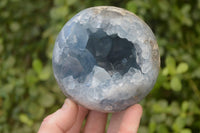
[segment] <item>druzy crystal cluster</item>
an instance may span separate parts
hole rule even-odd
[[[82,11],[76,15],[69,21],[65,25],[60,32],[55,43],[53,54],[53,68],[55,77],[64,94],[85,107],[94,110],[106,112],[114,112],[123,110],[132,105],[137,103],[147,95],[153,87],[156,81],[158,75],[160,62],[157,42],[151,30],[142,20],[132,13],[120,8],[105,6],[93,7]]]

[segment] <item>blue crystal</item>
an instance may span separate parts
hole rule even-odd
[[[155,37],[150,28],[139,18],[136,15],[118,7],[100,6],[102,7],[94,7],[83,10],[66,23],[60,32],[55,43],[53,54],[53,68],[55,77],[60,87],[65,95],[73,99],[73,100],[87,108],[104,112],[114,112],[121,111],[143,99],[150,91],[153,87],[156,81],[159,71],[160,61],[158,47]]]

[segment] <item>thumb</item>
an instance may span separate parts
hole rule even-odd
[[[66,99],[62,107],[62,108],[59,109],[54,113],[48,116],[44,119],[38,132],[39,133],[64,133],[72,127],[76,119],[76,118],[78,111],[78,106],[72,101],[68,99]]]

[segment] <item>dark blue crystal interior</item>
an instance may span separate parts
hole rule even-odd
[[[117,34],[109,36],[101,29],[100,29],[95,32],[96,33],[89,32],[89,40],[88,40],[86,48],[90,51],[96,60],[98,66],[102,67],[103,68],[109,72],[109,71],[118,72],[122,75],[128,71],[130,67],[133,67],[139,69],[139,66],[136,61],[136,54],[134,44],[129,41],[126,39],[121,38],[117,36]]]
[[[62,58],[61,58],[63,61],[62,66],[57,66],[60,67],[61,71],[58,69],[60,74],[58,75],[62,78],[72,75],[74,79],[78,79],[79,82],[84,82],[84,81],[86,77],[92,70],[94,66],[95,65],[99,66],[103,68],[112,76],[112,74],[118,72],[122,75],[123,75],[128,71],[130,67],[132,67],[136,69],[140,69],[140,68],[136,61],[136,50],[133,43],[124,38],[120,38],[117,34],[109,35],[106,34],[103,29],[100,28],[94,32],[93,32],[89,29],[85,29],[83,26],[78,23],[69,28],[73,31],[72,32],[71,35],[76,35],[76,39],[74,40],[68,40],[67,45],[64,49],[62,54]],[[72,38],[74,38],[72,36],[68,35]],[[59,41],[59,38],[56,40]],[[59,44],[62,45],[62,43]]]

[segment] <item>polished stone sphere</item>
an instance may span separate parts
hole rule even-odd
[[[120,8],[108,6],[101,6],[99,7],[94,7],[83,10],[66,23],[60,32],[55,43],[53,54],[53,68],[55,77],[60,87],[65,95],[85,107],[92,110],[96,110],[104,112],[116,112],[121,111],[132,105],[137,103],[147,95],[153,87],[156,81],[159,71],[160,59],[157,42],[154,35],[148,25],[137,16],[129,11]]]

